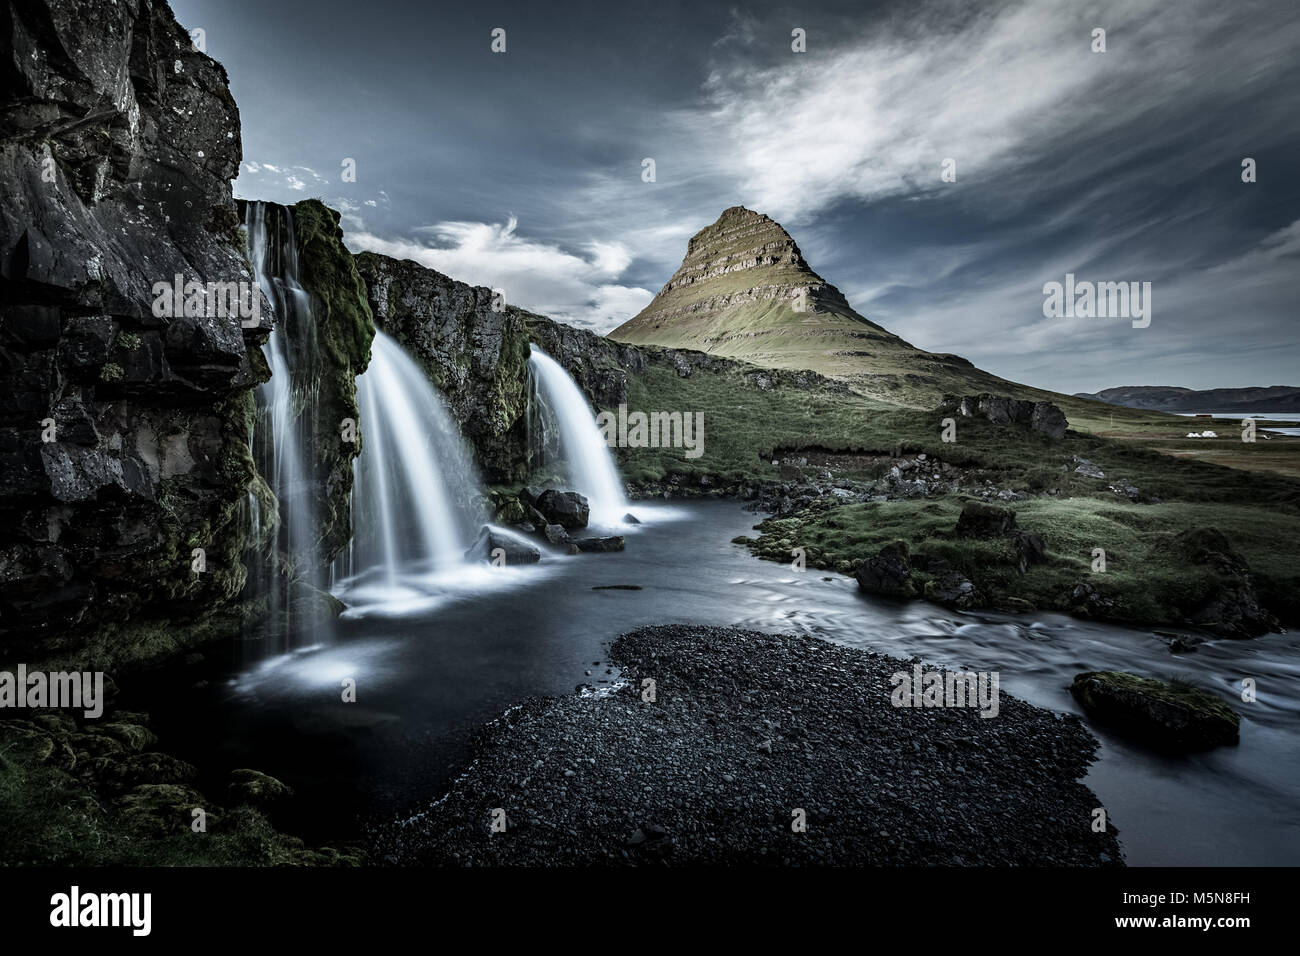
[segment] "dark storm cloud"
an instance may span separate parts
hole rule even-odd
[[[1001,375],[1067,391],[1146,383],[1200,387],[1294,382],[1300,190],[1292,177],[1300,155],[1291,90],[1300,87],[1300,26],[1292,3],[1027,2],[745,6],[657,3],[616,11],[605,5],[484,5],[176,0],[181,22],[206,29],[209,51],[227,65],[243,118],[246,162],[238,194],[289,201],[314,194],[343,209],[350,243],[422,261],[460,279],[503,288],[519,304],[606,331],[639,309],[679,263],[688,236],[737,202],[768,213],[790,229],[816,268],[868,315],[922,347],[961,353]],[[1113,319],[1044,319],[1042,286],[1071,272],[1083,279],[1150,281],[1154,291],[1153,323],[1143,330]],[[1248,155],[1259,163],[1259,183],[1242,184],[1239,162]],[[790,29],[807,29],[808,53],[790,52]],[[490,53],[490,30],[507,30],[507,53]],[[1092,28],[1107,29],[1107,52],[1090,51]],[[357,160],[357,183],[340,181],[340,161]],[[957,183],[939,182],[940,163],[956,159]],[[655,158],[657,182],[641,182],[642,158]]]

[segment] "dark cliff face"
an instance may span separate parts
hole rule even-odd
[[[463,434],[475,445],[484,477],[491,482],[520,481],[526,474],[526,427],[528,340],[521,311],[510,307],[493,311],[491,290],[459,282],[414,262],[365,252],[356,255],[357,268],[364,279],[376,324],[394,338],[413,356],[443,395]]]
[[[173,628],[179,621],[194,625],[228,605],[244,585],[245,524],[241,512],[254,471],[247,445],[253,410],[251,388],[267,374],[257,345],[266,337],[266,319],[247,329],[238,314],[155,314],[154,284],[181,281],[252,283],[229,185],[241,158],[239,117],[222,66],[198,52],[164,3],[145,0],[109,4],[55,0],[15,0],[0,12],[3,43],[12,51],[0,65],[3,88],[0,171],[5,201],[0,217],[0,384],[0,661],[68,658],[83,666],[111,664],[176,650],[192,639]]]

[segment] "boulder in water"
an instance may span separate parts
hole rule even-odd
[[[547,523],[559,524],[569,531],[587,527],[590,511],[588,499],[579,493],[570,491],[564,492],[549,488],[536,498],[535,507],[545,518]]]
[[[625,547],[625,537],[621,535],[612,536],[596,537],[573,539],[572,543],[581,553],[603,553],[623,551]]]
[[[544,528],[544,535],[549,543],[553,545],[566,545],[570,543],[571,539],[564,527],[558,524],[547,524]]]
[[[492,562],[493,552],[500,548],[504,552],[506,565],[519,565],[540,562],[541,554],[539,550],[512,537],[495,531],[487,525],[483,527],[473,545],[464,553],[467,560]]]
[[[1090,716],[1128,735],[1165,750],[1177,752],[1203,751],[1220,745],[1237,743],[1239,738],[1239,716],[1216,695],[1181,682],[1166,682],[1114,671],[1078,673],[1071,686],[1071,692]]]

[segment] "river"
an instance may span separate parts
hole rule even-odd
[[[1180,675],[1227,697],[1242,716],[1240,745],[1189,756],[1161,756],[1094,726],[1103,748],[1084,782],[1098,794],[1121,838],[1129,865],[1294,865],[1300,861],[1300,636],[1279,633],[1248,641],[1210,640],[1193,653],[1173,655],[1155,634],[1050,614],[961,613],[925,603],[897,604],[863,595],[850,577],[761,561],[730,541],[760,519],[733,501],[632,506],[648,522],[629,531],[626,552],[548,558],[536,566],[480,571],[472,581],[410,606],[401,617],[370,612],[345,616],[334,643],[279,657],[209,687],[205,710],[192,691],[177,692],[170,720],[195,711],[211,714],[193,744],[234,764],[254,766],[292,783],[316,809],[302,827],[327,832],[341,814],[357,817],[409,811],[440,795],[442,787],[466,758],[473,729],[527,696],[571,693],[580,683],[607,684],[619,677],[606,664],[606,644],[622,632],[653,623],[699,623],[798,633],[903,657],[917,655],[931,665],[999,672],[1002,690],[1046,708],[1081,714],[1067,687],[1076,672],[1115,668],[1160,678]],[[1259,694],[1254,704],[1240,701],[1241,680],[1253,677]],[[346,677],[356,681],[356,703],[342,704],[340,687]],[[592,590],[601,585],[636,585],[640,590]]]

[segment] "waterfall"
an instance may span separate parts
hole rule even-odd
[[[625,492],[612,457],[585,396],[561,365],[533,344],[529,365],[536,384],[536,395],[544,431],[552,425],[558,434],[558,447],[570,487],[588,498],[593,524],[620,525],[628,507]]]
[[[380,584],[393,592],[406,586],[412,577],[435,575],[462,566],[465,552],[484,521],[479,480],[469,452],[442,399],[415,361],[388,334],[376,331],[369,368],[357,379],[362,451],[354,466],[352,501],[353,536],[351,549],[335,563],[335,573],[344,594],[360,585]]]
[[[248,202],[245,213],[248,253],[255,277],[272,310],[273,329],[263,349],[272,377],[257,388],[253,451],[260,472],[278,500],[279,530],[267,553],[259,556],[250,570],[252,592],[266,597],[271,629],[280,645],[272,650],[286,650],[288,634],[302,631],[319,637],[322,614],[308,592],[292,592],[293,582],[301,582],[319,590],[322,586],[317,495],[310,452],[319,387],[316,372],[316,327],[310,296],[299,283],[298,258],[292,213],[288,208],[269,208],[262,202]],[[250,494],[249,511],[259,534],[264,520],[257,499]]]

